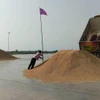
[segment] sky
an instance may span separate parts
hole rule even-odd
[[[41,42],[41,33],[40,16],[39,7],[43,8],[47,13],[49,15],[45,16],[43,15],[41,16],[42,20],[43,38],[44,50],[50,50],[48,51],[57,50],[68,50],[73,49],[78,50],[79,48],[79,41],[89,19],[90,18],[100,14],[100,0],[0,0],[0,45],[0,49],[7,51],[8,49],[8,43],[9,45],[9,51],[16,50],[37,50],[42,49]],[[8,32],[10,32],[9,37],[9,43],[8,40]]]

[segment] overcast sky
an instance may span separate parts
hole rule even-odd
[[[41,49],[41,39],[40,22],[39,7],[43,8],[46,12],[47,12],[48,16],[42,16],[43,29],[44,43],[44,50],[53,50],[72,49],[79,49],[79,45],[78,43],[81,36],[84,30],[89,19],[90,18],[100,14],[100,0],[0,0],[0,49],[7,50],[8,50],[8,32],[10,32],[9,39],[9,49],[12,50],[36,50]]]

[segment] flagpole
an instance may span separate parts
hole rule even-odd
[[[8,32],[8,53],[9,51],[9,36],[10,32]]]
[[[44,52],[44,48],[43,39],[43,35],[42,24],[42,20],[41,15],[40,13],[40,18],[41,30],[41,40],[42,52]],[[43,56],[42,63],[44,60],[44,54]]]

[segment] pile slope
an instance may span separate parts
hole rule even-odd
[[[29,78],[36,79],[40,79],[45,82],[87,82],[96,81],[100,81],[100,59],[86,51],[82,50],[81,51],[79,50],[62,50],[58,52],[52,56],[44,63],[37,66],[32,70],[26,70],[24,71],[24,75]]]
[[[4,51],[0,49],[0,60],[12,60],[17,59],[17,58]]]

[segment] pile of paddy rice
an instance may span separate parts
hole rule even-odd
[[[12,60],[17,59],[17,58],[4,51],[0,49],[0,60]]]
[[[100,59],[86,51],[82,50],[81,51],[79,50],[62,50],[58,52],[49,58],[48,60],[41,64],[35,67],[34,69],[30,70],[25,70],[24,73],[25,76],[32,79],[40,79],[45,82],[85,82],[100,81]]]

